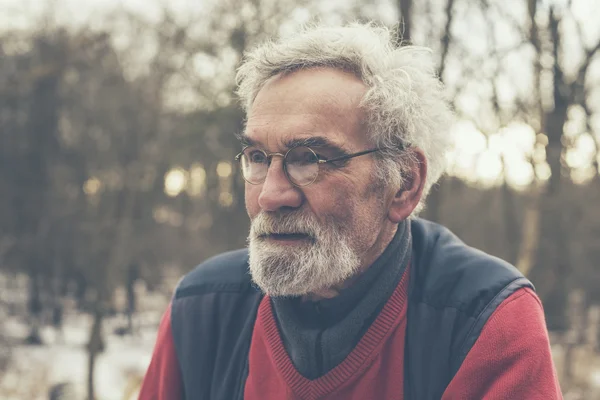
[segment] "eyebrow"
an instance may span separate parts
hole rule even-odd
[[[311,137],[291,139],[284,142],[284,146],[289,149],[296,147],[324,148],[333,150],[341,154],[346,154],[347,152],[341,147],[325,137],[319,136],[311,136]],[[260,143],[256,140],[252,139],[243,132],[236,134],[236,138],[245,146],[255,146],[259,147]]]
[[[312,136],[312,137],[293,139],[289,140],[283,143],[287,148],[300,147],[323,148],[327,148],[341,152],[345,152],[342,148],[328,139],[324,137],[320,136]]]
[[[243,132],[236,132],[235,135],[236,139],[244,146],[253,146],[257,144],[257,142],[249,137]]]

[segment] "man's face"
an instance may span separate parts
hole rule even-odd
[[[340,284],[374,261],[381,246],[384,227],[389,226],[387,215],[388,196],[383,185],[374,181],[374,161],[371,155],[364,155],[336,165],[321,164],[317,178],[310,186],[296,187],[286,178],[281,157],[273,157],[264,182],[256,185],[246,183],[245,198],[251,225],[249,237],[250,267],[253,279],[266,294],[273,296],[299,296],[314,293]],[[284,153],[298,141],[311,138],[322,144],[311,148],[322,158],[331,158],[372,148],[362,126],[362,115],[358,105],[367,87],[353,75],[335,69],[309,69],[274,78],[262,88],[249,112],[245,138],[255,146],[267,152]]]

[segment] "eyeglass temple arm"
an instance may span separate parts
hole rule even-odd
[[[375,148],[377,149],[371,149],[363,151],[356,153],[348,154],[343,156],[337,157],[331,159],[323,160],[319,160],[319,164],[338,161],[341,161],[364,155],[378,151],[383,150],[379,148]]]

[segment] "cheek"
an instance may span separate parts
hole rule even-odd
[[[312,210],[319,218],[322,223],[327,223],[332,220],[342,225],[347,229],[352,223],[356,207],[356,203],[354,197],[350,191],[343,187],[337,186],[337,189],[327,192],[322,192],[316,196],[308,199],[309,204]]]
[[[359,191],[356,186],[340,191],[334,195],[335,199],[333,203],[332,213],[337,218],[344,221],[344,225],[354,231],[360,236],[370,237],[375,231],[376,233],[384,220],[385,212],[385,206],[379,192],[375,193],[371,188],[364,187]]]
[[[246,209],[248,214],[251,219],[255,217],[260,212],[260,208],[258,203],[258,199],[260,194],[259,186],[255,185],[250,185],[246,183],[245,188],[245,203]]]

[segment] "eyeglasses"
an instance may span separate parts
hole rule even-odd
[[[234,159],[240,162],[243,177],[245,181],[251,184],[256,185],[263,183],[266,178],[269,166],[273,157],[278,156],[283,157],[283,169],[288,179],[294,186],[301,187],[307,186],[311,184],[317,179],[321,165],[345,160],[383,150],[382,148],[377,148],[328,159],[320,158],[311,148],[304,146],[293,147],[285,153],[268,153],[254,146],[246,146]]]

